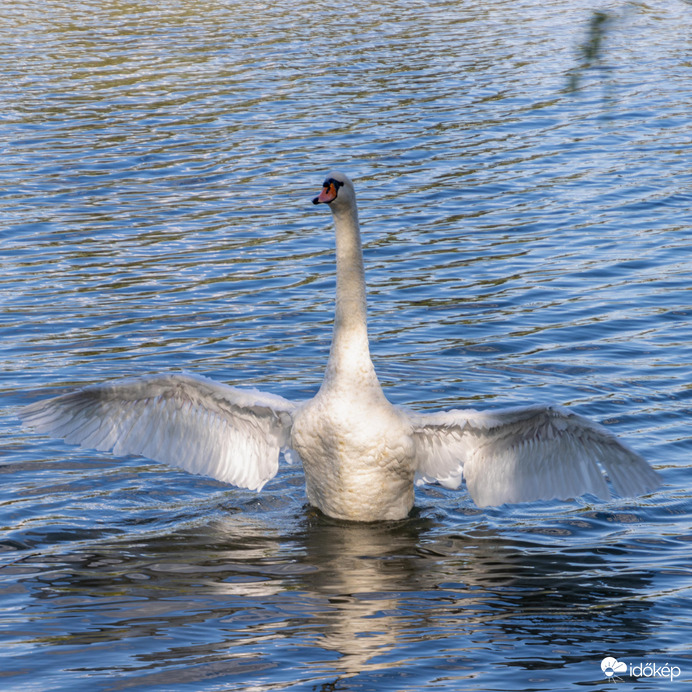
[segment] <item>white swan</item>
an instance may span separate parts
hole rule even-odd
[[[360,233],[353,184],[346,175],[330,173],[314,203],[328,203],[334,217],[336,233],[337,290],[333,342],[323,382],[315,397],[301,404],[251,389],[237,389],[191,374],[167,374],[96,385],[27,406],[19,413],[25,424],[72,443],[121,455],[138,454],[242,487],[258,490],[277,473],[280,451],[290,459],[295,453],[302,460],[309,502],[331,517],[359,521],[392,520],[406,518],[414,503],[414,482],[438,482],[447,488],[458,488],[463,474],[473,501],[479,506],[555,498],[568,499],[588,492],[604,500],[611,497],[599,462],[619,495],[637,495],[658,487],[658,474],[640,457],[601,426],[560,407],[533,406],[486,412],[459,410],[437,413],[414,413],[392,405],[385,398],[370,358],[366,321],[366,297]]]

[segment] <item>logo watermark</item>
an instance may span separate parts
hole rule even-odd
[[[601,669],[605,677],[615,682],[622,679],[623,676],[628,675],[633,678],[661,678],[673,681],[681,675],[681,670],[679,666],[646,661],[646,662],[629,663],[618,660],[610,655],[601,660]]]
[[[606,678],[615,679],[619,677],[619,674],[627,671],[627,664],[609,656],[602,659],[601,664],[601,668]]]

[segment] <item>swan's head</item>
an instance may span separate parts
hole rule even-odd
[[[313,199],[313,204],[325,203],[329,205],[333,212],[340,209],[355,206],[355,193],[353,184],[346,174],[336,171],[329,173],[324,182],[322,190],[318,196]]]

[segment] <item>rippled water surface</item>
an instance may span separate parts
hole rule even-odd
[[[633,2],[447,1],[316,3],[12,0],[0,17],[0,349],[3,437],[0,496],[0,686],[4,690],[558,690],[609,689],[600,662],[608,654],[626,663],[622,689],[680,689],[692,680],[692,494],[690,490],[692,318],[692,4],[680,0]],[[76,385],[117,377],[181,369],[302,399],[318,388],[330,344],[334,286],[333,237],[328,212],[309,203],[331,168],[342,168],[357,181],[363,226],[373,358],[390,399],[421,410],[557,402],[602,422],[642,452],[661,473],[665,485],[651,496],[596,504],[589,498],[478,510],[465,492],[422,487],[411,519],[391,524],[353,525],[327,520],[306,507],[301,468],[285,465],[260,495],[136,458],[120,460],[26,433],[15,420],[18,406]]]

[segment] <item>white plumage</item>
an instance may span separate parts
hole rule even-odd
[[[112,451],[117,456],[140,455],[242,487],[258,490],[277,473],[279,452],[288,448],[292,416],[296,405],[280,397],[250,389],[233,388],[202,377],[188,374],[171,374],[118,381],[89,387],[25,407],[20,414],[25,422],[37,430],[62,437],[66,442],[103,451]]]
[[[315,203],[328,203],[335,219],[337,254],[337,293],[333,342],[322,387],[314,398],[300,404],[252,389],[233,388],[192,374],[171,374],[124,380],[89,387],[24,407],[19,414],[26,425],[74,444],[122,455],[137,454],[241,487],[259,490],[276,474],[281,451],[288,458],[301,457],[309,502],[332,517],[363,521],[405,518],[414,504],[414,483],[438,482],[448,488],[458,488],[463,476],[474,503],[481,506],[555,498],[566,499],[589,493],[604,500],[611,496],[601,466],[618,495],[636,495],[651,491],[660,485],[657,473],[639,456],[603,427],[561,407],[532,406],[485,412],[458,410],[429,414],[406,411],[390,404],[384,396],[369,356],[363,263],[355,194],[351,180],[337,172],[329,175]]]

